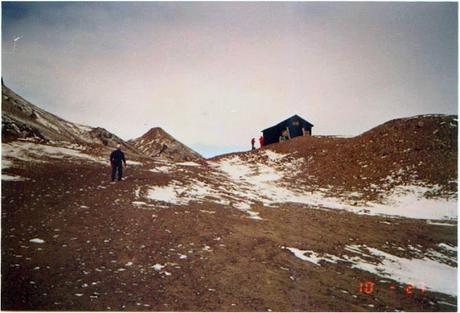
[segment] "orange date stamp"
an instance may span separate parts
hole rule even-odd
[[[376,291],[377,287],[375,283],[371,281],[367,281],[365,282],[361,282],[359,285],[359,292],[363,294],[370,295],[374,293]],[[425,287],[419,288],[415,288],[413,284],[406,284],[402,289],[405,294],[409,295],[417,293],[418,294],[424,294],[426,290],[426,288]],[[391,290],[395,290],[400,289],[397,285],[391,284],[390,285],[386,287]]]

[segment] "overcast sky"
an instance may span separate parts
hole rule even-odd
[[[187,145],[207,156],[224,152],[249,149],[251,138],[260,136],[260,131],[296,113],[315,125],[312,134],[357,135],[390,119],[428,113],[457,114],[457,3],[329,3],[325,2],[297,3],[230,2],[98,3],[24,3],[2,2],[2,74],[6,85],[33,103],[70,121],[104,127],[126,140],[140,136],[152,127],[159,126]],[[13,38],[23,36],[13,45]]]

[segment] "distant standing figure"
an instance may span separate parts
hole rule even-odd
[[[157,157],[161,155],[161,153],[165,151],[168,147],[166,144],[163,144],[161,149],[157,155]]]
[[[287,130],[284,130],[279,138],[279,142],[281,142],[289,140],[289,138]]]
[[[112,152],[110,156],[110,161],[112,168],[112,173],[111,177],[112,181],[115,181],[115,177],[117,172],[118,172],[118,181],[122,181],[123,166],[123,162],[125,167],[127,166],[126,164],[126,160],[124,154],[121,150],[121,146],[122,145],[118,144],[117,149]]]
[[[311,135],[310,131],[305,129],[306,128],[302,128],[302,132],[303,136],[307,136]]]
[[[255,138],[252,138],[251,140],[252,150],[255,150]]]
[[[262,137],[261,135],[259,139],[260,147],[261,149],[264,145],[264,139],[263,134]]]

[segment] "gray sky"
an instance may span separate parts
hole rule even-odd
[[[36,3],[2,2],[2,76],[9,87],[35,104],[70,121],[104,127],[125,139],[137,138],[153,126],[160,126],[184,143],[206,156],[250,148],[250,138],[260,136],[260,131],[294,114],[298,114],[315,125],[313,134],[356,135],[390,119],[428,113],[457,114],[457,3],[407,3],[259,2],[233,2],[207,3],[203,2],[83,3]],[[13,46],[13,38],[23,36]]]

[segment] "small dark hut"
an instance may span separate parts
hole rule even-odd
[[[264,138],[264,144],[266,145],[279,142],[280,140],[280,136],[286,135],[289,139],[292,138],[305,135],[312,135],[312,127],[315,126],[297,115],[293,115],[293,116],[271,127],[267,128],[262,131]]]

